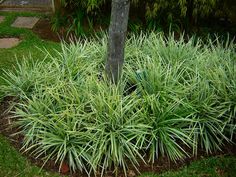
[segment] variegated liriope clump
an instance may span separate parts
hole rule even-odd
[[[133,166],[138,169],[140,162],[152,163],[161,156],[166,156],[174,161],[197,153],[198,148],[204,149],[209,153],[221,148],[226,141],[230,142],[235,134],[236,96],[236,63],[235,43],[228,41],[222,43],[217,40],[209,40],[205,44],[200,40],[192,38],[187,41],[182,37],[178,40],[174,40],[174,36],[164,37],[160,34],[151,33],[147,35],[131,36],[127,41],[125,52],[125,63],[122,77],[117,85],[109,84],[104,74],[104,65],[106,57],[107,38],[85,40],[70,44],[62,44],[62,49],[57,56],[47,53],[47,59],[36,62],[20,62],[17,66],[16,72],[5,71],[4,79],[7,83],[0,87],[5,96],[13,96],[18,98],[14,111],[14,116],[24,138],[24,150],[30,151],[37,157],[42,158],[46,161],[52,159],[60,164],[67,162],[72,171],[80,170],[91,174],[108,170],[116,170],[122,169],[126,173],[128,166]]]

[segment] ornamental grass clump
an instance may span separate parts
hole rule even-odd
[[[199,148],[204,149],[209,153],[219,149],[227,142],[232,142],[235,135],[236,97],[236,60],[235,45],[228,41],[225,46],[217,40],[213,41],[209,40],[207,44],[192,38],[186,41],[183,37],[175,41],[173,36],[166,38],[159,34],[152,33],[148,35],[132,36],[128,39],[126,49],[126,61],[122,78],[117,85],[110,85],[103,73],[104,69],[104,60],[106,56],[106,38],[81,41],[70,44],[62,44],[62,52],[58,52],[58,56],[51,56],[48,52],[44,61],[29,63],[25,61],[17,66],[16,72],[5,71],[4,79],[6,83],[1,89],[5,96],[13,96],[18,98],[14,111],[14,116],[24,138],[23,150],[31,152],[35,157],[44,159],[45,163],[49,160],[53,160],[59,164],[67,163],[72,171],[80,170],[85,171],[88,175],[100,173],[102,176],[107,169],[116,172],[121,169],[126,173],[128,168],[133,167],[138,170],[139,163],[153,163],[160,157],[165,156],[174,161],[197,154]]]

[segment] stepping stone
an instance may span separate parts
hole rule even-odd
[[[5,19],[5,17],[4,16],[0,16],[0,23],[2,23]]]
[[[19,38],[0,38],[0,49],[4,49],[11,48],[16,46],[21,42]]]
[[[34,26],[39,20],[39,18],[35,17],[17,17],[17,19],[13,22],[14,23],[10,26],[20,28],[25,28],[32,29]]]

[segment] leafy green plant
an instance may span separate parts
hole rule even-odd
[[[30,96],[34,90],[35,85],[39,85],[43,84],[44,85],[50,84],[54,81],[50,79],[54,79],[49,75],[53,74],[51,72],[45,73],[43,72],[43,68],[44,66],[42,62],[30,62],[25,60],[27,59],[23,59],[23,60],[20,64],[17,60],[17,64],[15,70],[16,71],[4,71],[3,70],[4,74],[1,78],[6,82],[8,86],[6,88],[3,84],[0,89],[8,95],[8,96],[12,96],[20,98],[24,98],[26,96]],[[42,78],[42,73],[45,77],[49,80],[44,80],[44,78]],[[47,56],[43,59],[44,61],[47,57]]]
[[[65,15],[66,14],[60,13],[62,12],[58,10],[58,11],[55,12],[51,19],[51,25],[52,23],[51,27],[54,32],[58,31],[63,27],[66,25],[67,25],[67,19]]]
[[[236,115],[235,96],[235,57],[235,44],[229,41],[224,44],[217,39],[206,44],[199,40],[192,38],[187,41],[182,35],[177,41],[174,35],[167,37],[161,34],[151,33],[137,36],[131,34],[126,47],[126,62],[122,79],[118,85],[110,85],[103,75],[104,65],[104,59],[106,55],[107,37],[80,41],[69,44],[63,43],[61,51],[56,56],[52,56],[48,53],[47,58],[50,62],[41,61],[30,64],[26,61],[18,65],[16,72],[5,72],[4,79],[6,83],[1,89],[5,96],[13,96],[20,98],[16,104],[14,114],[17,119],[16,123],[24,136],[24,145],[23,149],[46,161],[51,159],[62,165],[63,161],[68,163],[72,171],[78,170],[85,171],[90,175],[99,173],[103,175],[106,170],[114,170],[114,174],[121,168],[126,173],[130,164],[138,170],[139,161],[152,163],[161,156],[165,156],[174,161],[197,153],[199,148],[204,149],[209,153],[221,148],[226,141],[231,142],[235,134],[235,119]]]
[[[142,30],[155,30],[159,31],[163,30],[168,32],[170,30],[180,33],[185,32],[189,34],[196,33],[201,36],[203,36],[207,33],[203,30],[208,28],[215,32],[228,32],[234,36],[234,7],[233,9],[235,3],[231,0],[224,1],[216,0],[171,0],[167,1],[159,0],[147,0],[143,1],[139,0],[131,0],[131,5],[129,25],[129,30],[134,32]],[[61,7],[57,9],[61,12],[55,14],[53,19],[53,29],[54,29],[64,23],[64,17],[66,20],[66,25],[60,26],[65,30],[71,32],[73,31],[80,36],[82,34],[92,34],[97,30],[93,30],[88,24],[93,21],[94,26],[98,26],[106,29],[110,21],[108,19],[111,11],[110,6],[111,0],[57,0],[61,2]],[[80,21],[77,15],[77,10],[83,12],[84,20]],[[229,25],[220,25],[220,19],[224,18]],[[89,26],[89,30],[84,30],[88,27]]]
[[[76,36],[81,36],[85,34],[84,25],[83,26],[84,20],[84,14],[85,16],[84,12],[80,10],[81,11],[76,11],[75,15],[72,16],[72,23],[71,23],[69,28],[67,32],[67,36],[68,35],[72,32],[74,32]]]

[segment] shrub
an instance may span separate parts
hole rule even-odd
[[[24,149],[46,160],[52,159],[61,164],[66,161],[74,172],[77,169],[85,171],[89,174],[99,172],[103,173],[110,168],[117,171],[120,166],[125,173],[130,164],[136,168],[141,161],[149,161],[153,162],[161,156],[166,156],[175,161],[197,153],[198,148],[203,148],[209,153],[221,148],[226,141],[230,141],[235,134],[235,118],[236,114],[235,95],[235,81],[236,77],[235,62],[236,55],[234,43],[228,42],[225,46],[218,41],[210,41],[206,44],[199,40],[191,38],[187,43],[182,36],[177,42],[172,35],[167,38],[160,34],[152,33],[148,35],[133,36],[127,41],[126,52],[126,62],[122,78],[118,85],[110,85],[103,75],[107,38],[80,41],[70,44],[62,44],[62,52],[58,52],[58,57],[53,57],[47,54],[50,62],[42,61],[31,64],[26,63],[19,64],[16,73],[6,71],[4,78],[7,84],[1,87],[6,96],[13,96],[20,98],[15,108],[16,123],[21,128],[21,132],[24,136]]]
[[[212,0],[208,1],[204,0],[171,0],[167,1],[159,0],[130,0],[131,2],[130,18],[128,28],[133,32],[149,29],[150,30],[156,29],[167,30],[171,25],[171,30],[179,32],[185,31],[189,32],[193,31],[201,33],[204,33],[204,29],[199,30],[199,27],[208,27],[212,28],[213,25],[218,27],[220,26],[225,29],[229,27],[233,29],[230,25],[234,18],[231,14],[235,11],[232,7],[234,6],[232,0],[228,0],[223,2],[218,0]],[[53,29],[55,30],[66,27],[68,33],[72,32],[79,36],[96,31],[101,28],[108,27],[111,9],[111,0],[56,0],[61,2],[61,7],[52,19]],[[232,29],[227,29],[228,33]],[[218,30],[219,33],[222,30]]]

